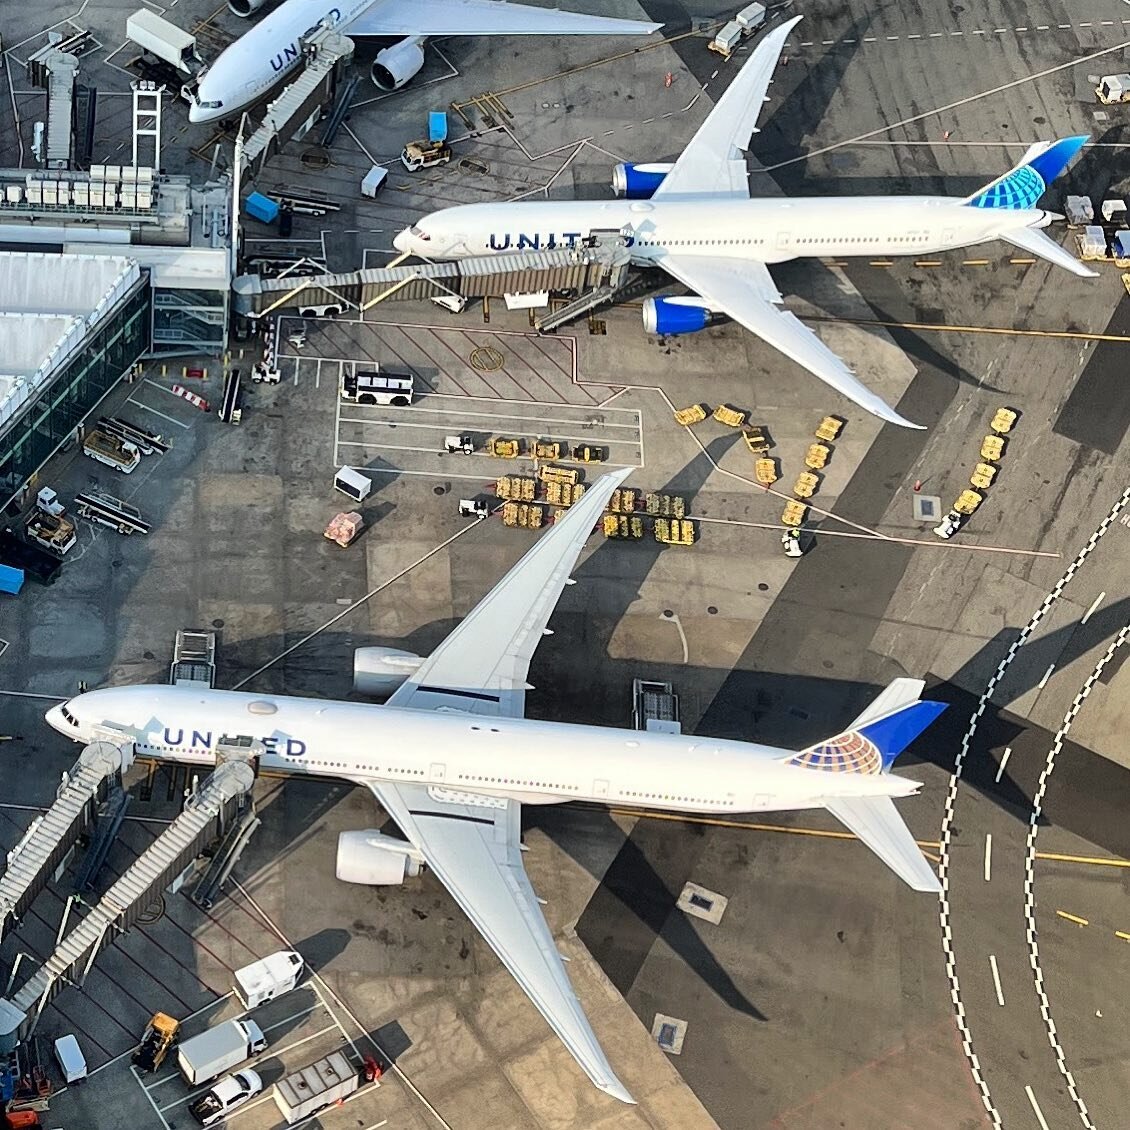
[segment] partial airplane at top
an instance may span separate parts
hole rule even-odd
[[[529,664],[588,537],[627,470],[605,475],[527,553],[427,659],[387,648],[360,648],[356,667],[393,692],[385,705],[139,684],[86,692],[47,712],[47,723],[71,740],[133,743],[138,757],[211,765],[220,735],[258,737],[267,751],[257,760],[262,769],[343,778],[368,788],[405,836],[401,840],[374,830],[344,832],[338,839],[336,877],[362,885],[399,885],[425,864],[433,870],[597,1087],[624,1102],[634,1101],[607,1061],[570,984],[520,857],[521,805],[580,801],[691,813],[735,813],[826,808],[915,890],[937,893],[941,887],[891,800],[914,794],[921,784],[890,773],[895,758],[944,710],[944,704],[920,700],[924,682],[903,677],[892,682],[844,732],[798,752],[748,742],[540,721],[524,718]]]
[[[781,304],[783,300],[766,265],[802,257],[922,255],[1000,239],[1086,278],[1096,275],[1040,230],[1059,216],[1035,207],[1047,188],[1088,139],[1081,136],[1032,145],[1016,167],[967,198],[917,196],[780,198],[750,199],[745,155],[785,40],[802,17],[795,17],[767,34],[674,164],[617,165],[612,188],[631,202],[504,202],[457,206],[429,214],[394,238],[395,249],[433,260],[574,247],[595,233],[622,232],[636,265],[661,267],[695,294],[691,296],[647,299],[642,310],[645,330],[666,336],[705,329],[713,313],[729,316],[870,413],[900,426],[916,427],[860,382],[848,366]]]
[[[611,18],[511,3],[506,0],[286,0],[228,48],[203,72],[192,96],[188,119],[197,124],[230,117],[261,98],[303,64],[300,39],[324,20],[351,37],[407,37],[377,53],[371,70],[372,80],[384,90],[398,90],[424,66],[424,44],[428,37],[463,35],[647,35],[661,28],[659,23]],[[247,18],[263,7],[266,0],[228,0],[230,11]]]

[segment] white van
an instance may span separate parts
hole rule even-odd
[[[413,401],[414,381],[410,374],[377,370],[359,370],[343,375],[340,394],[343,400],[368,405],[410,406]]]
[[[69,1085],[83,1081],[88,1077],[87,1065],[75,1036],[69,1033],[56,1040],[54,1044],[55,1056],[66,1084]]]
[[[304,959],[298,952],[290,950],[279,951],[234,972],[234,988],[245,1009],[253,1009],[266,1002],[281,996],[295,988],[305,969]]]

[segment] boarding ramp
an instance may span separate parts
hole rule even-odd
[[[280,309],[334,305],[366,310],[387,299],[420,300],[440,295],[458,294],[466,298],[567,290],[587,291],[604,286],[618,287],[629,263],[621,248],[600,244],[593,246],[471,258],[453,262],[417,264],[367,269],[345,273],[285,278],[263,278],[257,275],[242,275],[233,280],[236,313],[256,319]]]
[[[0,1001],[0,1016],[9,1025],[18,1017],[18,1024],[11,1033],[0,1030],[0,1051],[13,1034],[21,1041],[30,1038],[46,1005],[68,984],[82,985],[95,959],[108,940],[129,929],[160,892],[167,888],[215,837],[217,822],[225,826],[237,810],[241,800],[254,786],[254,772],[249,762],[232,760],[220,765],[187,801],[183,812],[111,887],[84,919],[62,940],[37,973],[7,1001]]]
[[[97,741],[84,748],[71,771],[63,774],[55,801],[45,814],[36,818],[18,844],[8,854],[6,871],[0,879],[0,941],[13,929],[29,906],[72,852],[78,839],[91,825],[99,805],[104,801],[114,785],[120,785],[122,774],[133,762],[132,744],[122,747],[106,741]]]

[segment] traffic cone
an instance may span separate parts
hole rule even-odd
[[[672,72],[667,72],[665,75],[664,84],[665,88],[669,88],[673,85],[674,77]]]

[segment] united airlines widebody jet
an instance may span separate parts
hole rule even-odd
[[[191,97],[189,120],[197,124],[230,117],[260,99],[303,65],[301,38],[323,21],[352,37],[405,37],[378,52],[370,73],[375,84],[386,90],[400,89],[423,67],[425,42],[429,37],[461,35],[648,35],[663,25],[651,22],[611,18],[511,3],[506,0],[286,0],[228,48],[202,74],[197,85],[184,91]],[[252,16],[267,0],[227,0],[231,11],[241,17]]]
[[[610,1066],[575,995],[522,863],[520,829],[521,805],[583,801],[688,813],[733,813],[822,808],[834,814],[914,890],[937,893],[940,884],[895,808],[893,798],[915,794],[921,785],[890,772],[893,761],[939,714],[944,704],[920,700],[922,681],[896,678],[844,732],[798,752],[739,741],[538,721],[524,717],[529,665],[581,551],[626,471],[602,476],[570,511],[544,535],[427,659],[382,648],[361,649],[354,663],[362,686],[395,688],[385,705],[140,684],[84,693],[47,712],[49,725],[75,741],[107,740],[133,744],[137,756],[211,766],[220,735],[249,737],[262,743],[261,768],[344,779],[366,787],[399,828],[403,839],[372,830],[346,831],[337,841],[336,874],[347,883],[396,886],[427,865],[441,880],[596,1086],[626,1103],[633,1100]]]
[[[750,199],[745,155],[785,40],[801,18],[797,16],[767,34],[674,164],[618,165],[613,173],[613,190],[626,200],[605,202],[514,202],[462,205],[429,214],[394,238],[395,249],[431,260],[576,247],[596,233],[621,232],[636,265],[660,267],[693,292],[693,296],[646,299],[643,308],[645,330],[664,336],[703,330],[715,314],[727,315],[869,412],[891,423],[916,428],[858,380],[848,366],[782,305],[783,300],[766,265],[803,257],[884,256],[941,252],[999,238],[1084,277],[1096,275],[1040,230],[1059,217],[1035,207],[1049,184],[1086,142],[1085,136],[1032,145],[1015,168],[967,198],[907,196]]]

